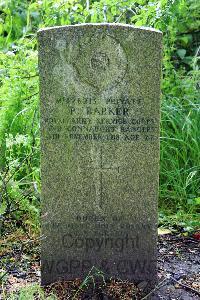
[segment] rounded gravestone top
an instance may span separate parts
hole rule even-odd
[[[48,27],[42,28],[38,30],[38,34],[39,34],[46,31],[52,31],[63,30],[73,28],[90,28],[95,27],[99,28],[99,27],[121,28],[128,28],[133,30],[153,32],[161,34],[163,33],[159,30],[151,27],[141,26],[139,27],[134,25],[119,23],[108,23],[104,22],[106,23],[87,23],[68,25],[58,26]]]

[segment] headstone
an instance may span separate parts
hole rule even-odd
[[[42,29],[38,32],[41,105],[41,164],[42,186],[42,281],[43,285],[62,279],[85,278],[90,270],[96,268],[104,273],[106,278],[113,277],[132,281],[150,287],[154,286],[157,277],[156,272],[157,208],[159,169],[159,136],[160,102],[161,52],[162,33],[156,30],[116,24],[83,24]]]

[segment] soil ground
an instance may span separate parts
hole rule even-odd
[[[137,286],[133,283],[116,280],[110,280],[109,282],[100,284],[99,288],[93,289],[93,282],[89,289],[92,293],[88,293],[88,287],[81,288],[81,280],[76,280],[69,282],[59,282],[45,288],[46,295],[53,291],[61,300],[68,299],[78,300],[80,299],[109,300],[122,299],[120,300],[143,299],[157,300],[156,299],[174,300],[178,299],[183,300],[195,300],[200,299],[200,257],[199,253],[200,245],[199,241],[191,236],[187,237],[180,235],[167,234],[159,236],[158,247],[158,271],[159,283],[155,290],[151,292],[149,296],[141,293],[141,286]],[[8,299],[11,292],[16,292],[16,299],[19,299],[17,292],[20,288],[40,282],[40,239],[27,240],[27,236],[19,232],[16,239],[16,232],[12,234],[5,235],[0,241],[2,245],[0,252],[0,276],[2,283],[0,287],[0,294],[5,296],[0,296],[0,299]]]

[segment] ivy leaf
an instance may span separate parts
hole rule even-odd
[[[193,200],[195,200],[195,204],[198,205],[200,205],[200,197],[198,197]]]
[[[184,58],[186,54],[186,50],[184,49],[178,49],[177,52],[178,56],[182,59],[184,59]]]
[[[181,43],[183,47],[188,45],[188,44],[192,42],[193,39],[192,34],[188,34],[183,36],[182,36],[177,39],[181,42]]]

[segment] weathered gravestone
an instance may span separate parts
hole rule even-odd
[[[157,198],[158,194],[160,97],[161,42],[162,38],[161,32],[151,29],[115,24],[85,24],[41,29],[38,34],[41,102],[41,140],[42,154],[41,158],[43,214],[42,219],[42,231],[44,238],[42,244],[42,284],[46,284],[62,278],[69,279],[85,277],[93,266],[104,272],[106,277],[114,277],[137,282],[147,282],[150,288],[156,281]]]

